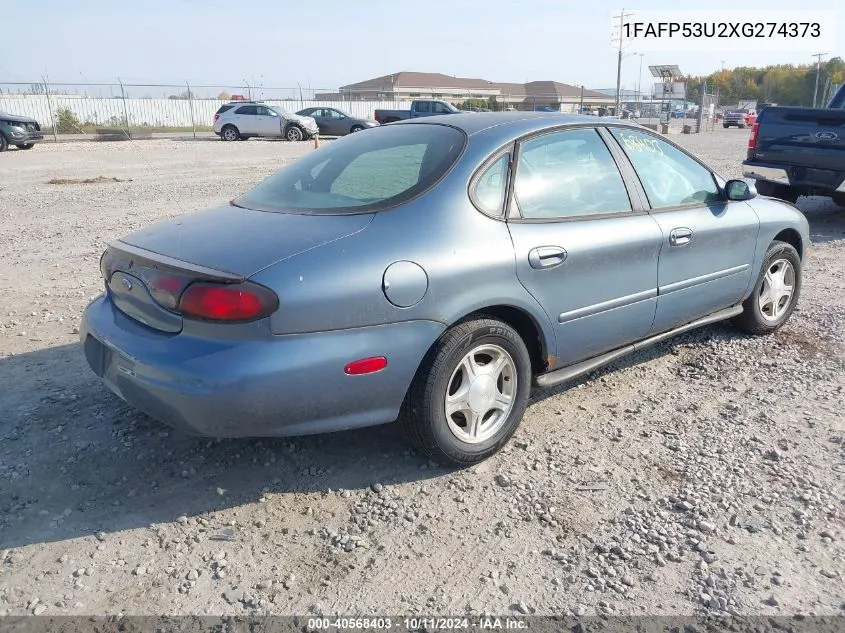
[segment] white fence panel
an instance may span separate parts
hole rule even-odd
[[[36,118],[43,128],[51,125],[51,109],[54,118],[60,110],[69,110],[82,125],[111,126],[124,125],[127,118],[129,126],[184,127],[212,125],[214,114],[221,105],[229,102],[213,99],[197,99],[192,101],[176,99],[80,97],[61,95],[48,97],[44,95],[2,95],[0,99],[0,109],[11,114]],[[410,101],[362,101],[340,102],[334,101],[264,100],[265,104],[278,106],[292,113],[310,107],[331,107],[341,109],[356,117],[373,119],[375,109],[410,109]]]

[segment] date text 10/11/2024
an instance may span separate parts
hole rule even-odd
[[[309,618],[307,622],[307,630],[312,631],[355,630],[388,630],[409,631],[428,630],[519,630],[528,628],[527,622],[521,618],[489,616],[491,617],[468,618],[464,617],[452,618],[422,617],[384,618],[375,617],[337,618]]]

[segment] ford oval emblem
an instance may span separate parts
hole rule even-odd
[[[815,137],[822,140],[834,140],[838,139],[838,135],[836,133],[828,131],[823,131],[815,133]]]
[[[123,276],[122,281],[122,282],[126,290],[129,291],[132,289],[132,284],[130,280]]]

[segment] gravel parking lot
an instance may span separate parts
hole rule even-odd
[[[289,440],[213,441],[185,436],[132,411],[102,386],[84,362],[76,332],[80,312],[102,286],[97,263],[107,241],[155,221],[225,201],[311,148],[311,143],[156,140],[131,142],[46,144],[0,155],[0,615],[273,613],[414,614],[522,613],[559,614],[844,613],[845,561],[845,392],[845,211],[822,198],[798,202],[810,219],[814,243],[798,310],[784,329],[771,338],[750,338],[723,324],[651,348],[569,386],[535,393],[521,428],[504,452],[466,471],[449,471],[416,455],[395,426]],[[748,131],[720,129],[711,134],[674,136],[727,176],[738,176]]]

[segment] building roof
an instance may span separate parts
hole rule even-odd
[[[496,88],[494,83],[483,79],[471,78],[462,78],[436,73],[402,71],[391,75],[387,75],[344,86],[339,89],[350,91],[366,91],[377,90],[386,91],[400,88],[404,89],[419,88],[462,88],[492,90]]]
[[[519,96],[575,98],[581,96],[581,87],[554,81],[537,81],[522,83],[495,82],[483,79],[457,77],[436,73],[402,71],[391,75],[387,75],[344,86],[339,89],[347,92],[389,91],[409,91],[413,89],[432,89],[436,88],[497,91],[501,94]],[[607,95],[596,91],[584,89],[582,96],[593,99],[606,99]]]

